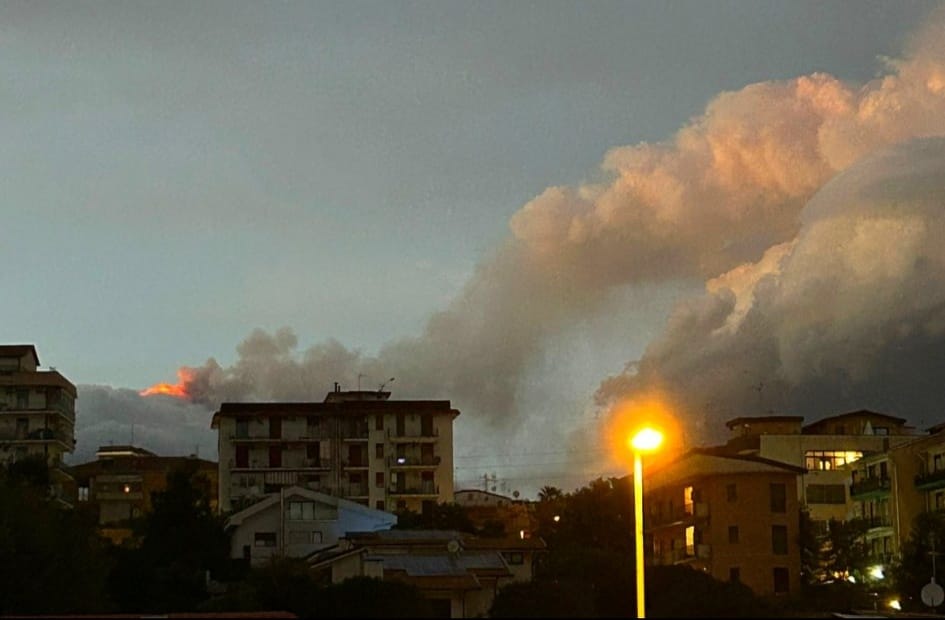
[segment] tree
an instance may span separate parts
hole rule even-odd
[[[44,458],[18,461],[7,470],[0,468],[0,559],[0,614],[38,614],[93,613],[107,611],[109,607],[104,587],[109,567],[104,545],[97,535],[94,522],[83,513],[61,507],[48,499],[49,474]]]
[[[902,546],[901,559],[892,568],[890,572],[904,609],[926,609],[919,596],[922,588],[932,580],[932,552],[939,553],[945,551],[945,514],[938,512],[924,512],[916,516],[909,539]],[[939,575],[945,572],[945,561],[940,555],[936,559]],[[945,580],[937,575],[937,582],[941,584]]]
[[[475,533],[476,529],[462,506],[456,503],[438,503],[429,512],[422,514],[407,510],[397,512],[398,522],[394,529],[426,529],[449,530],[471,533]]]
[[[191,468],[171,472],[168,476],[166,490],[152,496],[152,510],[138,525],[136,536],[137,548],[116,550],[117,564],[110,580],[111,595],[124,612],[160,612],[190,610],[207,597],[206,586],[208,573],[219,574],[229,570],[229,536],[225,533],[222,519],[212,512],[204,481]]]

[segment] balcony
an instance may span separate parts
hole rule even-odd
[[[388,459],[388,465],[391,470],[404,469],[433,469],[439,466],[441,462],[441,456],[426,456],[422,457],[414,456],[390,456]]]
[[[36,416],[36,415],[61,417],[70,424],[74,424],[75,420],[74,411],[70,411],[68,408],[55,405],[51,407],[37,408],[28,408],[4,407],[0,404],[0,417],[11,417]]]
[[[711,557],[711,546],[707,544],[698,544],[696,545],[687,545],[686,548],[674,549],[663,553],[654,559],[654,564],[661,565],[670,565],[686,563],[697,559],[706,560]]]
[[[365,470],[369,469],[369,465],[366,458],[361,460],[343,461],[342,463],[342,467],[347,470]]]
[[[352,484],[342,485],[341,490],[343,497],[352,498],[369,497],[369,487],[367,483],[361,484]]]
[[[887,515],[878,515],[880,516],[865,517],[864,520],[870,529],[889,527],[891,527],[891,518]]]
[[[37,444],[57,442],[63,445],[67,450],[71,450],[74,446],[74,438],[69,434],[60,430],[45,428],[40,428],[25,432],[20,430],[0,432],[0,443]]]
[[[227,461],[228,468],[233,471],[274,471],[297,470],[331,470],[331,464],[329,459],[303,459],[297,462],[285,462],[280,466],[272,466],[267,463],[254,460],[247,463],[238,465],[233,458]]]
[[[434,443],[438,441],[438,428],[434,428],[419,432],[413,431],[408,431],[404,429],[387,429],[387,438],[393,443]]]
[[[938,490],[936,489],[945,488],[945,469],[935,471],[924,474],[920,474],[915,477],[915,485],[917,489],[925,491]]]
[[[394,496],[403,497],[407,496],[428,497],[435,497],[439,495],[439,487],[431,483],[424,483],[418,486],[399,486],[389,489],[389,495]]]
[[[867,477],[851,484],[850,491],[850,499],[863,500],[888,496],[890,492],[891,483],[889,478],[871,477]]]
[[[703,502],[698,502],[694,503],[687,503],[682,506],[674,507],[672,511],[663,511],[665,512],[650,515],[644,519],[644,525],[647,531],[669,527],[674,527],[684,525],[691,525],[697,520],[707,518],[709,515],[708,505]]]

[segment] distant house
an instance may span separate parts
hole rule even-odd
[[[364,506],[359,503],[331,496],[299,487],[287,487],[279,494],[271,495],[251,506],[230,516],[226,524],[231,533],[231,557],[245,559],[256,566],[274,557],[304,557],[333,546],[348,532],[371,532],[389,529],[398,523],[396,515]]]
[[[211,510],[217,510],[217,463],[192,456],[159,456],[145,449],[129,445],[100,446],[95,460],[74,466],[73,471],[76,481],[79,506],[86,507],[95,513],[101,533],[118,545],[132,536],[131,521],[151,511],[152,495],[165,490],[168,474],[177,471],[185,471],[195,473],[205,486],[204,490],[208,497]]]
[[[417,587],[433,607],[435,615],[442,617],[464,618],[487,616],[498,589],[512,582],[531,579],[535,557],[545,550],[545,544],[540,538],[522,539],[488,539],[454,531],[428,530],[393,530],[385,532],[349,533],[336,547],[311,555],[308,563],[323,582],[337,583],[353,576],[382,576],[385,581],[400,581]]]
[[[454,502],[462,507],[474,526],[481,529],[499,523],[504,529],[505,534],[522,538],[529,538],[537,527],[537,520],[534,503],[479,489],[465,489],[454,492]]]

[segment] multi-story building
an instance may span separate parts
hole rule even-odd
[[[74,432],[76,387],[55,369],[41,370],[37,353],[34,345],[0,345],[0,463],[8,464],[27,457],[40,456],[47,462],[51,473],[51,491],[55,497],[67,503],[71,503],[72,476],[63,462],[63,456],[73,451],[75,444]]]
[[[152,493],[164,491],[169,473],[180,471],[195,474],[205,487],[211,509],[217,511],[217,463],[192,456],[159,456],[147,450],[133,446],[101,446],[96,454],[96,460],[77,465],[73,469],[77,487],[77,496],[79,505],[95,512],[101,533],[118,545],[132,536],[131,521],[151,511]]]
[[[647,554],[652,565],[686,564],[703,571],[718,580],[742,582],[759,595],[781,595],[798,591],[800,571],[798,477],[805,473],[803,468],[753,456],[730,455],[716,449],[692,451],[647,476],[644,489],[644,531],[648,542]]]
[[[220,509],[225,512],[245,507],[282,488],[294,485],[358,502],[379,510],[425,512],[440,502],[453,500],[453,463],[452,424],[459,411],[451,408],[449,400],[390,400],[390,391],[341,391],[336,385],[323,402],[271,403],[223,403],[213,417],[212,427],[218,430]]]
[[[848,466],[867,455],[879,453],[914,440],[917,436],[904,419],[876,412],[862,410],[829,417],[805,425],[801,416],[771,416],[735,418],[726,423],[733,435],[725,447],[727,451],[738,454],[753,455],[804,468],[808,470],[798,478],[798,496],[807,511],[815,528],[825,529],[830,519],[845,520],[851,517],[854,506],[849,494],[851,477]]]

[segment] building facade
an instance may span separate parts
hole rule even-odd
[[[28,457],[42,457],[51,469],[51,493],[59,500],[71,504],[73,484],[69,468],[64,465],[63,458],[75,449],[75,386],[55,369],[41,370],[37,353],[34,345],[0,345],[0,463],[9,464]]]
[[[131,521],[151,511],[152,494],[166,490],[167,475],[175,471],[182,471],[196,474],[205,486],[211,510],[217,511],[217,463],[192,456],[159,456],[147,450],[132,446],[115,445],[99,447],[95,460],[73,467],[77,490],[78,505],[93,512],[96,516],[101,533],[118,545],[132,536]]]
[[[378,510],[423,512],[431,509],[439,502],[451,502],[453,497],[453,449],[452,424],[459,411],[452,409],[448,400],[390,400],[390,391],[341,391],[337,386],[321,403],[223,403],[213,417],[212,425],[218,432],[220,509],[225,512],[241,509],[285,487],[296,486],[352,500]]]
[[[799,590],[800,571],[798,478],[803,472],[803,468],[750,456],[727,455],[710,449],[693,451],[647,476],[644,487],[644,531],[648,542],[647,551],[649,562],[654,565],[688,565],[719,580],[741,582],[760,595],[786,595]]]

